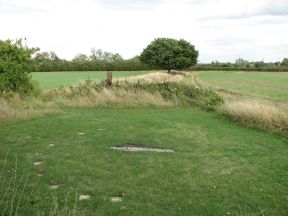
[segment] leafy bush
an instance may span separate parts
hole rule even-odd
[[[22,44],[22,40],[18,40],[14,43],[9,40],[5,41],[0,41],[0,93],[9,92],[17,92],[21,94],[30,94],[36,88],[36,84],[31,80],[31,76],[28,74],[33,70],[34,66],[31,56],[38,50],[34,48],[29,48]]]

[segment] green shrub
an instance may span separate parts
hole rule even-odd
[[[34,92],[36,85],[32,80],[29,74],[33,69],[34,65],[31,56],[38,50],[36,49],[27,47],[22,44],[22,40],[18,40],[14,43],[9,40],[4,41],[0,41],[0,93],[10,92],[16,92],[20,94],[29,94]]]

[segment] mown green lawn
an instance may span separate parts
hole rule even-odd
[[[64,87],[69,86],[88,79],[95,80],[102,80],[106,78],[106,72],[96,71],[98,72],[36,72],[32,73],[33,80],[37,81],[40,85],[40,87],[46,90],[52,88],[54,88],[64,86]],[[148,72],[113,72],[113,78],[126,77],[144,74]]]
[[[253,95],[262,97],[262,96],[273,99],[282,100],[288,100],[288,72],[236,72],[214,71],[205,71],[201,72],[198,72],[198,77],[207,85],[214,88],[223,89],[234,92],[241,93],[245,93]]]
[[[0,128],[0,167],[3,166],[5,155],[9,153],[4,172],[5,180],[1,182],[0,201],[5,190],[14,184],[10,179],[14,176],[15,159],[17,156],[17,177],[29,175],[28,180],[19,209],[20,215],[31,215],[38,211],[48,212],[52,205],[52,197],[58,197],[59,208],[82,209],[85,215],[277,215],[288,215],[288,142],[283,137],[239,126],[213,113],[205,112],[195,108],[115,109],[110,108],[104,109],[84,108],[80,109],[68,109],[65,113],[10,124]],[[114,145],[128,144],[144,144],[154,147],[174,148],[175,153],[119,152],[108,148]],[[112,204],[110,197],[122,195],[124,201]],[[92,199],[79,201],[79,195],[90,195]],[[48,188],[52,185],[59,185],[58,189],[52,190]],[[39,161],[43,163],[37,166],[32,163]],[[48,146],[55,143],[53,147]]]

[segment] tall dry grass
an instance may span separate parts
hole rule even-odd
[[[18,120],[30,118],[59,112],[59,109],[56,107],[46,105],[42,102],[38,100],[32,99],[27,99],[19,98],[21,97],[17,94],[9,98],[0,97],[0,125],[8,122],[12,122]]]
[[[142,105],[143,106],[163,107],[176,105],[173,102],[164,100],[162,96],[158,93],[150,93],[145,91],[137,90],[125,90],[121,89],[117,90],[104,88],[100,93],[94,90],[89,91],[89,94],[83,95],[74,95],[70,97],[64,94],[58,94],[54,95],[51,101],[59,107],[104,107],[108,106],[119,107],[133,107]]]
[[[278,107],[277,107],[266,101],[261,100],[245,99],[246,100],[234,101],[226,101],[218,110],[222,113],[228,116],[233,120],[242,124],[248,127],[257,127],[266,130],[281,133],[288,137],[288,113],[284,110]]]
[[[158,107],[164,107],[176,105],[178,104],[174,101],[166,101],[158,92],[152,93],[143,90],[121,89],[113,89],[103,88],[100,92],[93,89],[89,89],[89,92],[85,92],[85,94],[73,94],[69,88],[65,89],[54,89],[37,97],[24,97],[22,98],[16,94],[14,96],[6,98],[4,97],[0,97],[0,125],[6,123],[29,118],[42,116],[44,115],[57,113],[61,112],[61,109],[65,107],[105,107],[109,106],[116,107],[135,107],[139,106]]]

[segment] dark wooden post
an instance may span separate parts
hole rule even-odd
[[[106,84],[107,86],[111,86],[112,84],[112,72],[111,71],[107,71]]]

